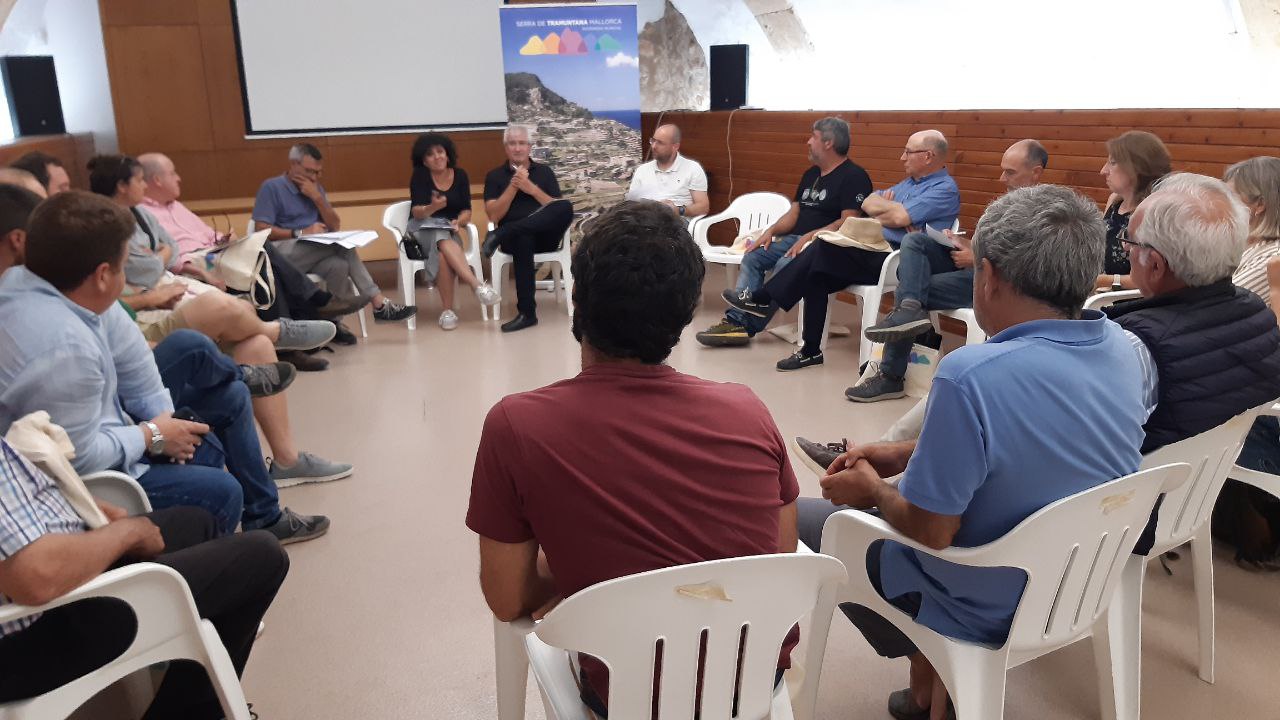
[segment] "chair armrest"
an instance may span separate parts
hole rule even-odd
[[[152,507],[144,489],[130,476],[122,472],[107,470],[83,476],[82,480],[93,497],[122,507],[130,515],[141,515],[152,511]]]
[[[568,659],[566,651],[544,643],[536,634],[531,632],[524,638],[530,664],[546,702],[553,710],[547,714],[561,720],[592,720],[596,717],[582,702],[579,687],[579,680],[575,675]]]
[[[1111,291],[1099,293],[1087,298],[1082,309],[1098,309],[1112,305],[1118,302],[1141,297],[1141,291],[1137,290],[1122,290],[1118,291]]]
[[[29,606],[13,604],[0,607],[0,624],[8,623],[21,618],[51,610],[61,606],[89,598],[107,596],[130,600],[130,593],[121,591],[127,586],[152,576],[164,583],[176,583],[186,597],[192,616],[196,613],[189,589],[185,582],[175,570],[155,563],[138,563],[105,572],[51,602],[38,606]],[[139,621],[143,620],[140,612]]]

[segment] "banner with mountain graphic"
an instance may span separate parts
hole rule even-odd
[[[510,122],[534,126],[533,158],[554,168],[565,196],[573,200],[580,222],[622,199],[634,168],[641,160],[638,36],[635,4],[507,5],[500,8],[507,109]]]

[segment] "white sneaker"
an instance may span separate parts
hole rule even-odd
[[[499,304],[501,299],[497,292],[487,283],[483,283],[474,290],[476,295],[481,304],[485,306],[491,306]]]
[[[458,317],[453,310],[444,310],[440,315],[438,320],[440,327],[444,330],[452,330],[456,328],[458,324]]]

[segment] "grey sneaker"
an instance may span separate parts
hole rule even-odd
[[[279,350],[310,350],[323,346],[333,339],[337,331],[336,326],[331,322],[323,320],[307,320],[299,321],[281,317],[278,321],[280,329],[279,337],[275,343],[275,347]]]
[[[297,375],[297,369],[291,363],[278,361],[274,363],[254,365],[240,365],[243,381],[248,387],[253,398],[272,396],[281,392],[293,382]]]
[[[901,398],[905,396],[903,379],[892,379],[878,373],[866,381],[845,390],[846,399],[855,402],[869,403],[884,400]]]
[[[458,324],[458,317],[453,310],[444,310],[440,315],[438,321],[440,327],[444,330],[452,330],[456,328]]]
[[[348,464],[331,462],[306,451],[301,451],[296,465],[285,467],[272,460],[269,467],[269,476],[280,489],[306,483],[326,482],[341,479],[351,475],[354,466]]]
[[[791,371],[819,365],[824,363],[823,353],[819,352],[813,355],[808,355],[804,354],[803,350],[797,350],[796,352],[780,361],[776,365],[777,371]]]
[[[798,436],[794,440],[794,445],[805,465],[820,476],[825,476],[832,463],[842,454],[847,451],[847,439],[837,443],[820,444]]]
[[[310,540],[324,535],[329,528],[330,522],[327,517],[320,515],[300,515],[285,506],[278,521],[272,525],[261,528],[273,534],[278,540],[283,545]]]
[[[494,288],[487,283],[483,283],[475,289],[475,293],[480,303],[485,306],[492,306],[501,303],[501,298]]]
[[[376,322],[393,322],[406,320],[416,315],[417,311],[416,306],[401,306],[388,299],[384,301],[383,306],[373,310],[373,315]]]
[[[884,343],[913,338],[932,328],[929,313],[921,308],[899,307],[886,316],[881,322],[865,330],[865,335],[870,341]]]

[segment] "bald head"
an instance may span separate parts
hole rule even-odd
[[[906,174],[917,179],[936,172],[945,166],[948,153],[948,144],[944,135],[936,129],[917,131],[909,137],[901,158]]]
[[[1001,161],[1001,180],[1010,191],[1021,188],[1034,186],[1039,183],[1048,160],[1048,153],[1039,142],[1033,139],[1025,139],[1015,143],[1006,150]]]
[[[680,129],[675,124],[664,124],[655,129],[650,141],[652,156],[660,165],[664,166],[672,162],[678,152],[682,137]]]
[[[16,168],[0,168],[0,184],[17,186],[30,191],[42,199],[47,197],[47,190],[34,175],[28,171]]]
[[[171,159],[161,153],[150,152],[138,156],[137,160],[142,166],[144,179],[147,183],[146,196],[152,200],[161,203],[169,203],[175,201],[180,197],[181,191],[180,185],[181,180]]]

